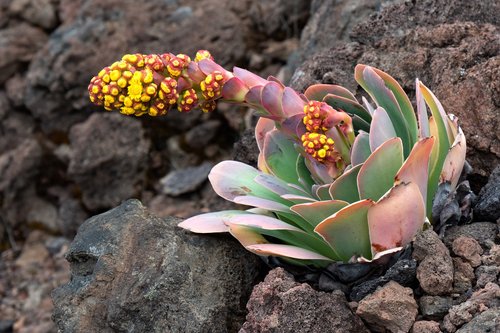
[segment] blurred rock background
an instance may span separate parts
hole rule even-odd
[[[231,158],[250,160],[255,151],[252,140],[242,134],[251,134],[252,118],[248,110],[222,105],[212,114],[170,112],[168,116],[156,119],[124,117],[115,112],[107,113],[89,104],[86,84],[99,70],[127,53],[160,53],[165,52],[193,54],[199,49],[209,49],[219,63],[227,67],[241,66],[265,76],[274,75],[300,90],[315,82],[338,83],[356,91],[352,73],[356,62],[377,66],[394,76],[411,95],[416,76],[433,89],[448,111],[459,116],[470,147],[468,157],[474,169],[474,189],[480,189],[500,158],[498,112],[500,105],[498,4],[491,0],[479,2],[432,0],[413,1],[329,0],[258,0],[1,0],[0,5],[0,251],[0,332],[57,332],[50,318],[53,305],[50,299],[51,289],[69,280],[69,268],[63,256],[78,227],[88,218],[118,205],[125,199],[138,198],[154,215],[183,217],[229,207],[227,203],[216,197],[206,179],[210,167],[221,160]]]

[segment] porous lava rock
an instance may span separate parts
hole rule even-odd
[[[309,285],[296,282],[291,274],[280,268],[276,268],[267,275],[264,281],[255,287],[249,300],[247,306],[249,312],[240,333],[263,332],[335,332],[339,333],[358,332],[368,332],[359,317],[355,316],[350,309],[343,293],[339,291],[328,293],[316,291]]]

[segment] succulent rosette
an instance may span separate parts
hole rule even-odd
[[[198,108],[206,112],[214,111],[219,100],[251,106],[260,117],[255,129],[255,136],[259,149],[258,168],[234,161],[224,161],[216,165],[208,175],[214,191],[224,199],[253,208],[246,210],[227,210],[199,215],[180,222],[179,227],[198,233],[212,233],[229,232],[248,250],[259,255],[276,256],[295,264],[323,267],[333,262],[370,262],[400,250],[407,245],[431,218],[432,202],[440,183],[448,182],[452,189],[457,185],[465,160],[465,138],[454,116],[448,115],[432,92],[420,82],[416,81],[416,112],[400,85],[386,73],[365,65],[356,66],[355,79],[371,98],[372,104],[363,98],[361,104],[351,92],[341,86],[320,84],[311,86],[302,95],[272,77],[265,79],[238,67],[229,72],[215,62],[208,51],[202,50],[192,60],[186,55],[128,55],[100,72],[89,84],[90,100],[108,110],[119,109],[122,114],[159,116],[176,107],[182,113]]]

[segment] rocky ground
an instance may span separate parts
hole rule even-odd
[[[7,0],[0,3],[0,186],[0,332],[56,332],[50,317],[53,307],[49,294],[54,287],[64,285],[54,293],[54,320],[63,332],[92,331],[192,331],[241,332],[274,331],[277,324],[291,332],[306,327],[313,333],[326,324],[348,332],[368,330],[379,332],[381,322],[391,332],[481,332],[494,327],[499,305],[498,193],[500,148],[498,126],[500,75],[498,3],[492,0],[479,2],[432,0],[407,1],[232,1],[226,0],[180,1]],[[248,112],[223,105],[211,115],[172,113],[161,119],[136,119],[99,111],[88,103],[85,89],[91,76],[126,52],[183,52],[191,54],[202,48],[209,48],[221,65],[247,67],[263,75],[274,74],[300,90],[315,82],[337,83],[357,91],[352,76],[355,63],[366,63],[383,69],[395,77],[411,95],[415,76],[431,87],[448,111],[458,116],[468,140],[468,158],[474,170],[469,179],[477,195],[492,174],[490,183],[481,192],[474,211],[474,224],[449,228],[442,239],[429,230],[415,241],[413,256],[401,271],[413,272],[413,278],[396,282],[391,273],[366,286],[363,293],[321,292],[297,282],[282,269],[275,269],[252,290],[268,271],[252,256],[224,237],[197,237],[174,229],[175,220],[166,216],[184,217],[229,206],[215,196],[205,181],[210,165],[231,157],[253,163],[256,151],[251,136],[252,118]],[[84,220],[118,205],[127,198],[139,198],[143,204],[132,200],[109,212],[90,219],[70,246],[70,241]],[[148,221],[138,227],[133,221]],[[180,296],[172,299],[174,289]]]

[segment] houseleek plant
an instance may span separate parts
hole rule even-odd
[[[88,88],[91,101],[109,111],[118,110],[125,115],[161,117],[174,108],[183,113],[199,108],[204,112],[213,112],[219,100],[248,106],[254,109],[260,117],[255,129],[255,138],[259,147],[258,168],[234,161],[224,161],[214,166],[208,177],[214,190],[222,198],[251,208],[244,210],[230,210],[202,214],[183,221],[178,226],[196,233],[214,233],[229,232],[248,250],[259,255],[276,256],[294,264],[324,267],[333,262],[370,262],[400,250],[422,229],[426,221],[432,222],[431,209],[434,196],[440,183],[448,182],[452,188],[456,186],[464,164],[466,144],[464,135],[454,115],[447,115],[434,94],[420,81],[416,79],[416,112],[404,91],[394,79],[382,71],[366,65],[356,65],[354,79],[368,94],[372,101],[362,98],[361,102],[349,91],[339,85],[313,84],[302,94],[284,85],[274,77],[264,78],[238,67],[228,71],[215,62],[208,51],[200,50],[193,59],[183,54],[129,54],[101,71],[92,79]]]

